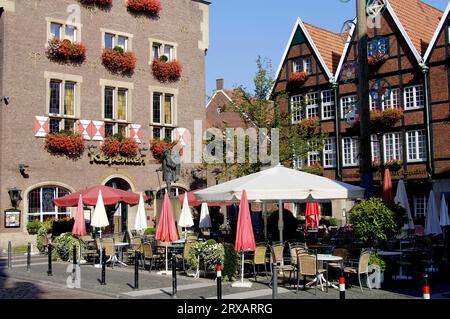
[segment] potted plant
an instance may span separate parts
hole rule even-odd
[[[296,72],[291,75],[288,80],[288,86],[291,90],[303,85],[307,80],[309,76],[309,74],[308,73],[304,71],[299,71],[301,72]]]
[[[137,60],[134,53],[130,51],[125,52],[122,47],[117,46],[112,49],[108,48],[103,50],[102,57],[102,64],[111,72],[115,74],[130,75],[132,74],[135,68]]]
[[[384,281],[384,272],[386,268],[386,264],[384,260],[378,255],[376,254],[371,254],[369,258],[369,279],[372,288],[380,289],[381,285]]]
[[[159,0],[128,0],[127,5],[128,10],[129,10],[134,13],[141,13],[146,14],[151,16],[155,16],[159,14],[161,10],[161,4]]]
[[[45,147],[48,152],[53,155],[58,156],[65,156],[70,159],[74,160],[78,159],[83,155],[85,148],[85,143],[83,139],[79,134],[68,131],[63,131],[51,133],[47,134],[45,141]]]
[[[116,133],[114,136],[105,138],[103,145],[101,147],[101,152],[108,157],[113,157],[120,156],[130,158],[137,157],[139,150],[139,145],[134,139],[126,137],[119,133]]]
[[[37,234],[42,225],[42,223],[38,220],[32,220],[27,222],[27,230],[30,235],[32,235]]]
[[[76,64],[80,64],[85,61],[87,51],[86,46],[82,43],[73,43],[67,39],[61,40],[57,38],[49,40],[47,49],[46,54],[49,59],[54,61],[61,62],[70,62]]]
[[[390,169],[390,171],[399,171],[402,167],[403,164],[401,160],[391,160],[386,162],[385,163],[385,167]]]
[[[153,75],[158,81],[163,83],[170,82],[175,82],[180,79],[182,70],[182,66],[177,60],[169,61],[165,55],[163,55],[158,59],[154,59],[152,63],[152,71]]]

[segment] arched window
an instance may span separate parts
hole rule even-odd
[[[180,187],[175,186],[171,187],[171,192],[170,196],[172,197],[176,197],[183,194],[187,192],[187,190],[181,187]],[[162,188],[164,189],[159,190],[156,195],[156,199],[163,199],[165,194],[166,188]]]
[[[35,220],[37,219],[41,221],[54,217],[58,219],[66,217],[70,215],[70,209],[66,207],[58,207],[53,204],[53,199],[64,196],[70,193],[70,191],[64,188],[55,186],[45,186],[34,189],[28,193],[28,220]]]

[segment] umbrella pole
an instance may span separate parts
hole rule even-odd
[[[166,247],[165,251],[166,257],[166,274],[168,274],[168,251],[167,244],[166,242]]]
[[[241,252],[241,283],[245,282],[244,281],[244,254],[242,250]]]

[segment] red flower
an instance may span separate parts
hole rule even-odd
[[[182,69],[182,65],[178,61],[174,60],[170,62],[166,62],[159,59],[155,59],[152,64],[152,72],[155,78],[159,81],[163,83],[168,82],[175,82],[179,80],[181,76]]]
[[[168,142],[164,140],[160,140],[157,139],[150,141],[150,149],[152,153],[154,158],[159,161],[162,162],[164,158],[164,152],[167,150],[171,150],[178,143],[176,142]]]
[[[112,157],[121,156],[129,158],[137,157],[139,149],[139,145],[134,139],[130,138],[125,138],[114,136],[113,137],[109,137],[105,139],[103,144],[101,148],[102,152],[108,157]]]
[[[49,40],[47,51],[46,53],[48,58],[52,60],[63,62],[81,63],[85,61],[86,55],[86,50],[87,52],[86,46],[82,43],[72,43],[69,39],[61,40],[57,38]]]
[[[302,71],[294,73],[289,77],[288,82],[288,90],[290,90],[294,89],[299,86],[302,86],[307,80],[309,76],[310,75],[306,72]]]
[[[134,71],[136,64],[136,58],[134,52],[126,52],[122,53],[120,50],[107,48],[103,50],[102,57],[102,62],[105,67],[113,73],[120,73],[123,75],[130,75]]]
[[[53,155],[58,156],[65,156],[68,158],[75,160],[81,157],[85,149],[85,143],[83,139],[79,134],[75,134],[71,132],[63,131],[47,134],[45,141],[45,147],[47,151]]]
[[[158,15],[162,8],[159,0],[128,0],[127,6],[130,11],[144,13],[150,15]]]

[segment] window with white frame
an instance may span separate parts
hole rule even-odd
[[[304,166],[304,161],[301,157],[294,155],[293,160],[293,169],[300,170],[302,170]]]
[[[66,39],[71,41],[72,42],[78,42],[79,40],[79,30],[77,26],[65,23],[56,22],[52,21],[53,22],[49,22],[49,26],[48,35],[49,39],[59,39],[61,40]]]
[[[108,32],[104,32],[104,48],[114,49],[116,47],[120,47],[125,51],[131,50],[130,49],[130,40],[128,36],[112,33]]]
[[[164,139],[173,140],[173,130],[175,125],[174,120],[174,95],[166,93],[158,92],[152,92],[152,99],[151,119],[152,127],[152,135],[154,139]]]
[[[317,163],[320,163],[321,159],[321,155],[319,150],[317,150],[317,143],[313,143],[315,144],[311,144],[312,149],[314,149],[313,151],[309,151],[307,154],[307,162],[308,166],[310,166]]]
[[[336,138],[332,137],[330,137],[325,141],[323,151],[323,159],[324,167],[327,168],[332,168],[336,166]]]
[[[293,73],[296,73],[302,71],[302,66],[301,59],[299,58],[292,60],[292,63]]]
[[[344,166],[348,167],[351,166],[355,166],[359,165],[359,159],[358,155],[359,151],[359,142],[354,138],[350,137],[349,137],[342,138],[343,167]]]
[[[396,160],[402,160],[402,142],[401,133],[397,132],[398,133],[390,133],[386,134],[383,136],[384,140],[384,158],[385,162]]]
[[[322,120],[327,120],[334,119],[335,115],[334,95],[334,91],[332,90],[321,91],[321,96],[322,116]]]
[[[398,88],[394,88],[396,89],[392,89],[388,97],[383,97],[382,102],[382,108],[383,110],[391,108],[399,108],[400,106],[400,89]]]
[[[291,103],[290,104],[292,116],[292,124],[294,124],[300,122],[302,119],[302,113],[303,109],[302,104],[302,96],[300,95],[295,95],[297,96],[292,96],[290,100]]]
[[[407,141],[407,156],[408,162],[426,161],[427,153],[425,138],[425,130],[416,130],[414,131],[410,131],[406,133]]]
[[[303,71],[309,74],[311,74],[313,73],[312,66],[312,59],[311,57],[307,57],[302,59],[302,67]]]
[[[319,93],[317,92],[312,92],[314,93],[309,93],[304,96],[304,100],[306,107],[306,118],[312,118],[319,117]]]
[[[345,119],[345,115],[348,111],[349,108],[354,108],[355,104],[357,100],[357,96],[356,95],[352,95],[350,96],[346,96],[341,98],[341,118],[344,119]]]
[[[370,108],[372,111],[377,110],[381,109],[380,108],[380,105],[381,103],[375,99],[373,98],[371,94],[369,94],[369,102]]]
[[[413,195],[413,197],[414,215],[416,219],[418,218],[422,218],[426,216],[427,205],[428,201],[427,196],[424,194]]]
[[[176,59],[175,48],[176,46],[173,44],[164,43],[163,41],[152,41],[151,44],[151,61],[154,59],[158,59],[162,56],[166,56],[168,61],[174,61],[172,60]]]
[[[105,121],[105,136],[111,136],[117,133],[121,133],[124,136],[128,136],[128,127],[127,120],[127,116],[129,109],[129,90],[126,88],[107,86],[105,86],[103,90],[104,90],[104,98],[103,117]]]
[[[58,132],[61,130],[69,130],[74,131],[75,129],[76,117],[75,119],[77,100],[76,102],[78,86],[76,82],[57,79],[50,79],[49,84],[49,103],[48,107],[49,121],[49,128],[50,132]]]
[[[404,87],[404,104],[405,102],[404,108],[405,110],[409,110],[423,108],[424,106],[424,97],[423,86],[422,85],[418,85],[414,86]]]
[[[67,189],[61,187],[51,186],[44,186],[31,190],[28,194],[28,220],[38,220],[42,222],[49,218],[62,218],[70,216],[70,208],[54,206],[53,200],[59,197],[67,195],[70,193]]]
[[[372,162],[379,164],[381,163],[381,153],[380,142],[378,139],[377,135],[371,135],[371,146],[372,158]]]

